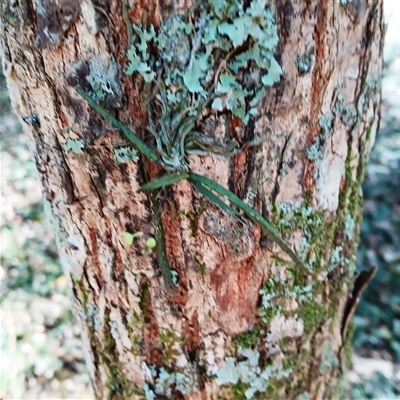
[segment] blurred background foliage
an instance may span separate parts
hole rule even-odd
[[[0,74],[0,142],[1,176],[0,276],[1,280],[1,364],[0,399],[40,399],[44,398],[61,399],[93,399],[84,363],[78,327],[72,316],[68,294],[67,282],[62,273],[50,224],[44,212],[37,171],[28,144],[28,138],[23,133],[16,117],[12,112],[8,97],[4,77]]]
[[[93,399],[80,345],[79,329],[71,313],[66,280],[62,274],[49,222],[43,211],[43,204],[37,174],[28,145],[28,141],[11,109],[4,78],[0,73],[0,136],[1,182],[0,270],[1,286],[1,370],[0,399]],[[385,5],[386,19],[389,23],[385,46],[385,69],[383,81],[383,100],[381,128],[369,163],[363,188],[365,198],[364,213],[358,257],[358,269],[366,269],[376,265],[380,268],[374,279],[365,292],[356,311],[353,366],[348,375],[349,385],[346,397],[353,399],[400,399],[400,35],[400,1],[387,0]]]

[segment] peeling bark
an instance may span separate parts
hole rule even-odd
[[[184,180],[173,186],[160,216],[166,239],[166,255],[179,281],[172,294],[165,285],[156,255],[142,255],[142,242],[128,247],[122,240],[124,232],[144,231],[153,215],[150,199],[138,189],[147,177],[158,177],[161,169],[149,161],[116,162],[114,148],[130,144],[74,92],[77,85],[89,91],[95,76],[108,76],[108,95],[102,100],[120,121],[134,129],[144,141],[149,140],[146,96],[140,76],[127,77],[123,72],[127,64],[126,52],[130,39],[129,23],[158,26],[173,12],[185,13],[191,2],[143,1],[19,1],[6,0],[2,5],[1,47],[5,72],[13,105],[29,135],[44,194],[50,205],[62,266],[70,282],[76,316],[80,319],[86,359],[96,398],[184,398],[188,399],[235,398],[334,398],[346,367],[349,342],[348,323],[358,291],[353,291],[356,251],[362,200],[360,189],[364,168],[379,125],[380,77],[382,66],[382,3],[377,0],[348,2],[276,0],[271,6],[275,10],[280,42],[277,57],[284,72],[280,82],[266,91],[256,116],[249,122],[245,132],[246,139],[267,135],[267,140],[228,160],[212,157],[191,156],[190,170],[204,175],[229,188],[271,220],[299,254],[306,253],[308,262],[326,277],[318,283],[294,270],[286,256],[255,224],[242,225],[208,203]],[[233,132],[239,121],[230,116],[225,125]]]

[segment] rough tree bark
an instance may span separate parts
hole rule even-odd
[[[207,202],[184,180],[170,188],[161,212],[166,255],[178,281],[171,292],[162,278],[156,254],[143,255],[140,241],[129,247],[122,239],[124,234],[145,230],[154,214],[148,197],[138,189],[146,174],[154,178],[161,172],[149,161],[132,157],[116,163],[115,147],[128,142],[76,94],[75,86],[93,85],[105,75],[112,87],[108,110],[148,142],[148,102],[140,74],[126,75],[128,45],[132,38],[131,23],[158,28],[174,11],[184,15],[191,5],[187,2],[162,1],[48,0],[2,1],[1,43],[4,67],[15,112],[20,116],[31,141],[45,199],[50,203],[61,261],[70,282],[76,317],[80,318],[87,363],[96,398],[184,398],[188,399],[275,398],[335,398],[349,360],[350,320],[364,275],[355,283],[355,256],[361,213],[361,184],[365,165],[379,125],[380,83],[384,26],[381,1],[277,0],[267,5],[275,11],[279,42],[275,56],[283,72],[280,82],[266,89],[256,115],[251,118],[245,130],[246,139],[266,135],[268,139],[226,160],[211,155],[190,157],[190,168],[226,186],[270,219],[290,244],[321,277],[317,280],[295,269],[286,256],[255,224],[238,223]],[[233,130],[236,119],[228,112],[221,113],[226,125]]]

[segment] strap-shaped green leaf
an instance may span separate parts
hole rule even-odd
[[[218,206],[224,211],[228,214],[237,219],[239,219],[239,215],[236,211],[221,200],[221,199],[208,189],[199,182],[195,181],[191,181],[191,184],[202,194],[210,200],[210,201]]]
[[[137,136],[128,128],[121,123],[112,115],[87,94],[80,87],[76,87],[76,92],[96,111],[106,119],[112,123],[114,127],[121,131],[126,138],[137,147],[137,149],[147,157],[153,161],[163,166],[163,164],[161,160],[153,150],[148,146]]]
[[[141,186],[141,190],[143,191],[152,190],[160,188],[171,185],[185,179],[188,179],[189,175],[187,172],[183,171],[180,172],[163,175],[162,177],[151,181]]]
[[[308,274],[312,275],[314,278],[319,279],[318,275],[310,270],[281,237],[274,227],[255,210],[230,191],[209,178],[194,173],[180,172],[168,174],[146,184],[141,187],[142,190],[150,190],[164,187],[178,182],[186,178],[196,189],[224,211],[233,217],[238,218],[239,214],[231,207],[226,204],[217,196],[211,191],[214,191],[225,197],[233,204],[243,211],[252,221],[260,226],[264,232],[280,246],[282,250],[288,254],[294,262]],[[106,119],[111,122],[114,127],[121,131],[124,136],[132,143],[134,144],[141,153],[165,169],[167,167],[156,153],[128,128],[121,123],[112,115],[87,94],[79,87],[75,90],[91,107]],[[169,286],[171,283],[171,276],[166,276]],[[161,265],[166,269],[167,265]]]
[[[271,239],[279,245],[283,251],[289,255],[294,262],[308,274],[312,275],[317,278],[317,275],[310,270],[281,237],[274,227],[256,211],[233,193],[209,178],[193,173],[189,173],[189,181],[202,185],[204,185],[225,197],[233,204],[243,211],[252,221],[259,225],[266,234],[271,237]]]

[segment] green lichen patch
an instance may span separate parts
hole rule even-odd
[[[79,311],[79,314],[83,321],[85,321],[90,331],[93,332],[100,330],[102,326],[102,320],[99,314],[99,309],[90,301],[87,290],[82,280],[77,280],[72,277],[73,290],[78,294],[77,299],[78,297],[81,303],[81,307]]]
[[[205,263],[200,261],[200,260],[195,257],[194,260],[195,263],[198,268],[198,270],[202,278],[203,283],[205,283],[206,265]]]
[[[279,281],[272,278],[265,281],[260,291],[261,299],[261,303],[258,311],[260,320],[267,328],[275,318],[283,314],[286,317],[299,317],[303,320],[304,326],[304,333],[309,334],[324,322],[328,317],[327,304],[321,304],[315,301],[323,292],[323,285],[318,282],[311,282],[306,285],[299,284],[305,277],[296,280],[297,276]],[[298,308],[291,310],[288,308],[293,300],[298,304]]]
[[[267,325],[277,316],[281,313],[284,302],[283,296],[281,296],[281,291],[284,290],[284,287],[276,283],[274,279],[271,278],[263,282],[263,285],[260,291],[261,299],[261,305],[259,309],[259,315],[260,319],[263,323]]]
[[[82,280],[76,279],[71,275],[72,286],[72,290],[76,293],[74,297],[79,299],[83,310],[86,310],[86,308],[88,301],[88,294],[84,284]]]
[[[142,335],[141,333],[144,326],[144,319],[142,315],[140,315],[134,310],[130,316],[128,316],[128,320],[125,326],[128,332],[128,335],[131,342],[132,346],[131,352],[135,355],[140,355],[140,347],[142,340]]]
[[[348,326],[345,341],[343,345],[343,347],[341,351],[341,363],[343,368],[346,369],[350,368],[352,360],[353,350],[352,341],[356,327],[356,324],[352,321],[351,321]]]
[[[264,333],[264,331],[259,325],[255,325],[252,329],[244,332],[233,337],[233,342],[236,347],[248,348],[252,348],[258,345],[260,341],[260,339]]]
[[[179,357],[181,353],[180,354],[179,348],[184,343],[183,339],[178,337],[174,332],[167,330],[162,330],[159,335],[159,341],[162,346],[162,350],[163,358],[165,363],[170,364],[175,357]]]
[[[112,334],[110,322],[111,322],[110,315],[110,311],[106,308],[105,315],[105,322],[103,330],[104,340],[100,343],[96,337],[95,341],[98,347],[96,353],[100,355],[102,365],[107,374],[106,388],[107,387],[109,391],[108,399],[121,399],[131,398],[135,394],[142,394],[142,390],[138,389],[132,382],[128,380],[121,367],[115,340]]]
[[[299,313],[304,323],[304,332],[306,335],[312,333],[327,320],[331,317],[330,312],[334,306],[329,300],[319,302],[310,300],[310,301],[304,303],[300,308]]]
[[[338,220],[328,216],[323,211],[315,211],[307,201],[302,204],[291,203],[283,203],[274,206],[273,210],[274,214],[275,225],[281,233],[292,233],[300,230],[303,237],[300,243],[300,253],[302,257],[307,263],[309,268],[315,271],[326,273],[330,270],[331,266],[330,260],[332,256],[332,252],[330,244],[334,241],[336,233],[340,224]],[[295,275],[299,275],[301,271],[294,271]]]

